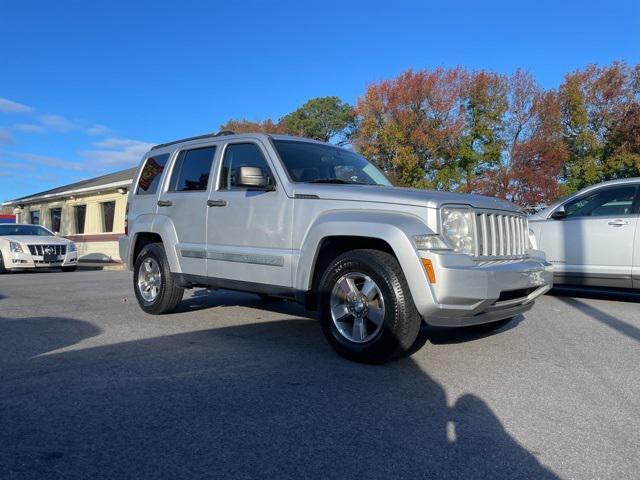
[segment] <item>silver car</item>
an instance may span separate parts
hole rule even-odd
[[[530,232],[532,239],[539,249],[544,251],[547,259],[554,267],[554,284],[628,288],[640,288],[640,239],[637,232],[640,207],[639,196],[640,177],[605,182],[587,188],[557,202],[529,218]]]
[[[143,158],[128,199],[125,236],[120,238],[120,255],[133,271],[134,290],[142,310],[154,314],[168,313],[179,305],[185,288],[202,287],[232,289],[294,299],[319,314],[327,340],[341,355],[361,362],[381,362],[410,351],[423,321],[431,325],[458,327],[484,325],[491,329],[532,308],[535,299],[550,288],[553,271],[540,252],[530,249],[526,216],[514,204],[494,198],[394,187],[377,167],[355,152],[316,141],[279,135],[225,133],[192,138],[153,147]]]
[[[58,268],[64,271],[74,271],[77,267],[77,251],[75,243],[67,239],[58,236],[49,230],[39,225],[19,224],[1,224],[0,229],[0,274],[8,271],[26,269],[43,269]]]

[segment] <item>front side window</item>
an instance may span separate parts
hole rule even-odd
[[[209,177],[215,154],[216,146],[181,151],[174,166],[169,187],[169,191],[179,192],[192,191],[203,191],[207,190]]]
[[[261,169],[263,175],[267,177],[269,185],[273,185],[274,181],[273,177],[266,161],[258,145],[251,143],[240,143],[236,144],[229,144],[225,151],[220,180],[219,188],[222,190],[247,189],[237,184],[238,170],[241,167],[256,167]]]
[[[160,180],[170,154],[162,154],[147,159],[141,173],[136,192],[137,195],[150,195],[156,193]]]
[[[59,208],[52,208],[50,209],[50,213],[51,227],[54,232],[60,232],[61,226],[61,221],[62,209],[58,207]]]
[[[568,202],[563,206],[567,217],[583,217],[631,215],[636,192],[636,186],[621,186],[623,187],[605,188]]]
[[[115,207],[115,201],[108,201],[110,202],[105,202],[101,204],[102,213],[103,221],[103,232],[113,232],[114,223]]]
[[[76,230],[76,234],[82,234],[84,233],[86,213],[86,205],[76,205],[74,208],[74,213]]]
[[[313,183],[355,184],[392,186],[392,184],[380,170],[363,157],[351,151],[341,148],[323,144],[299,141],[283,140],[275,140],[274,144],[293,182]]]
[[[34,211],[30,211],[30,222],[28,223],[35,225],[39,225],[40,223],[40,211],[38,210],[32,210]]]

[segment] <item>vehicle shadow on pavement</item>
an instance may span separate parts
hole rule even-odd
[[[318,322],[307,319],[290,319],[205,330],[88,348],[75,344],[101,332],[88,322],[66,318],[0,319],[0,339],[11,348],[0,348],[0,469],[7,478],[295,478],[505,478],[558,478],[507,433],[496,416],[482,399],[468,393],[449,406],[444,388],[409,358],[383,366],[368,366],[348,362],[335,355],[322,339]]]
[[[622,334],[640,342],[640,329],[630,324],[619,319],[612,315],[584,302],[574,298],[562,297],[558,297],[559,300],[593,319],[598,321],[606,325]]]

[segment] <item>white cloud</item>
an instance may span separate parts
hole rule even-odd
[[[20,114],[31,113],[35,110],[33,108],[26,105],[22,104],[0,97],[0,112],[5,113],[16,114]]]
[[[46,127],[54,131],[61,132],[66,132],[78,129],[80,127],[76,123],[69,120],[64,117],[59,115],[48,114],[46,115],[42,115],[38,118],[41,123]]]
[[[107,135],[107,134],[111,133],[112,130],[108,127],[103,125],[97,124],[95,124],[88,128],[87,128],[86,132],[88,135],[95,136]]]
[[[5,152],[3,156],[10,157],[14,157],[29,162],[56,168],[61,168],[66,170],[81,171],[85,171],[94,169],[94,166],[85,162],[74,162],[54,157],[22,152]]]
[[[9,129],[2,127],[0,127],[0,144],[10,144],[14,142],[13,136],[9,130]]]
[[[12,127],[14,130],[27,133],[43,133],[47,130],[43,126],[31,123],[20,123],[18,124],[14,124]]]
[[[119,138],[108,138],[93,144],[97,149],[86,150],[80,153],[86,158],[104,165],[134,165],[138,163],[142,157],[154,144],[131,139]]]

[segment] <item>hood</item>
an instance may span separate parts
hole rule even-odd
[[[2,239],[28,245],[66,245],[70,243],[70,241],[64,238],[55,236],[47,236],[25,235],[16,235],[12,236],[1,236],[0,239]]]
[[[294,194],[301,195],[316,195],[321,199],[354,201],[373,202],[402,205],[408,205],[432,208],[439,208],[444,205],[449,204],[466,205],[477,208],[520,212],[519,207],[510,202],[492,197],[468,194],[462,194],[421,189],[367,185],[301,184],[296,184]]]

